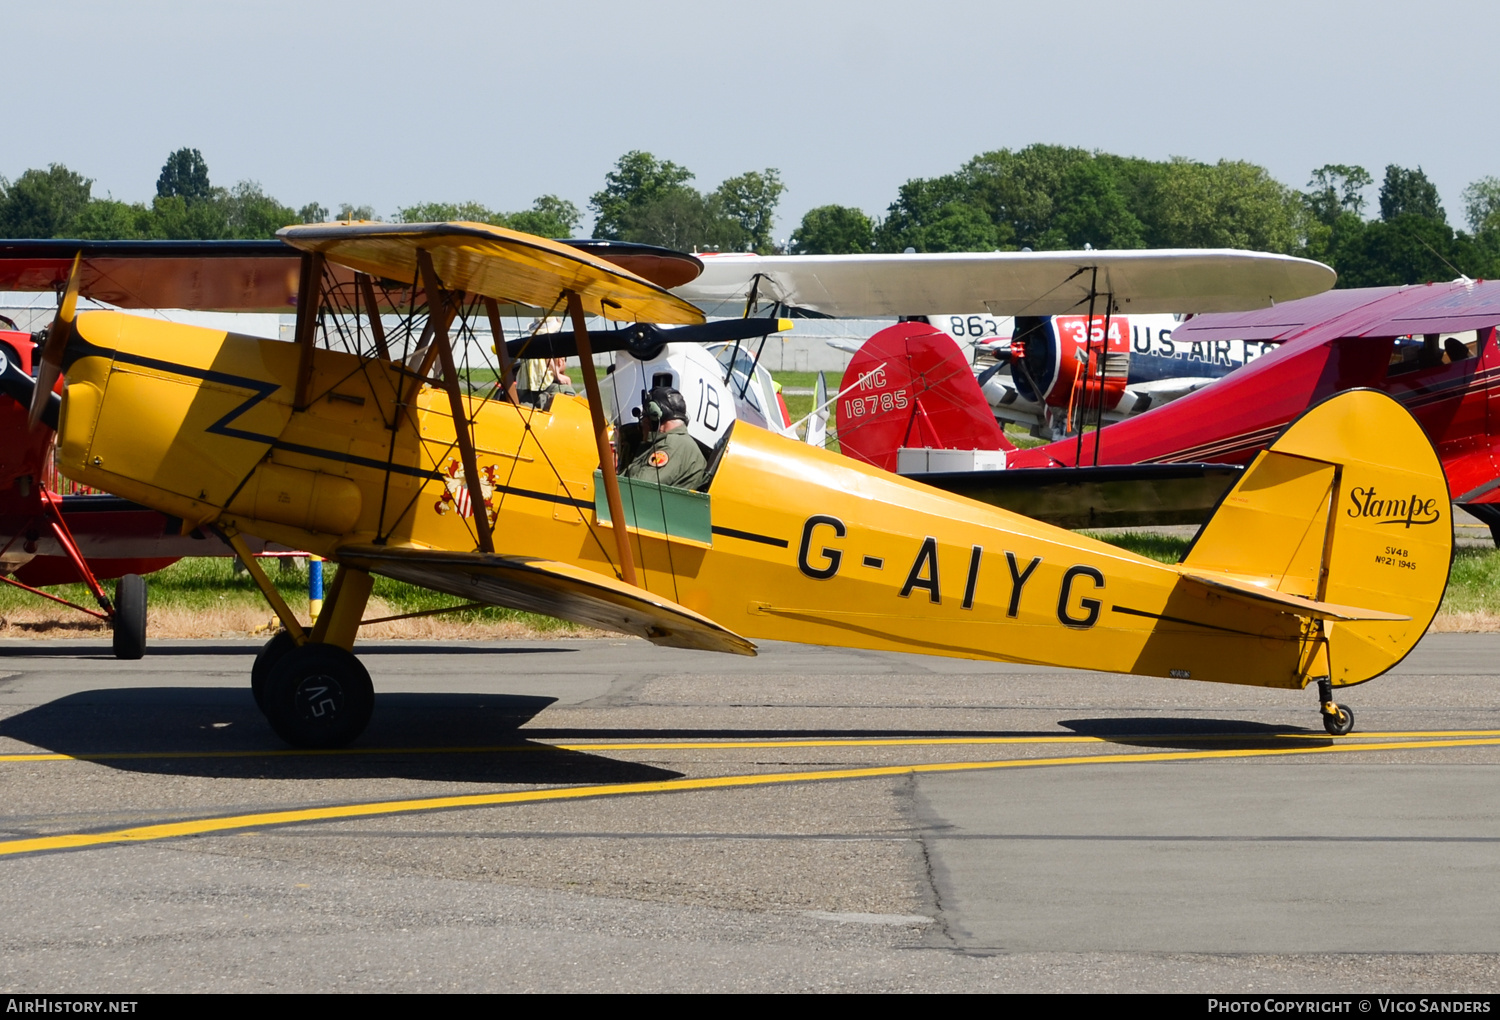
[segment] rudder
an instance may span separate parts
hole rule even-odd
[[[1347,607],[1363,607],[1405,619],[1309,620],[1305,681],[1326,674],[1335,686],[1359,683],[1385,672],[1401,660],[1424,634],[1442,601],[1452,557],[1452,520],[1446,480],[1436,453],[1414,418],[1396,400],[1376,390],[1353,390],[1335,395],[1303,413],[1250,466],[1197,537],[1182,565],[1185,572],[1220,575],[1290,596]]]

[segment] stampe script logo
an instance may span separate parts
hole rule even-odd
[[[1374,519],[1377,524],[1399,524],[1407,528],[1413,525],[1425,525],[1438,522],[1441,518],[1438,498],[1424,498],[1416,494],[1399,498],[1381,498],[1373,486],[1368,488],[1357,487],[1351,490],[1350,496],[1353,506],[1345,512],[1352,518]]]

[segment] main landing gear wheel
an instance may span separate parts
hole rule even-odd
[[[1322,712],[1323,723],[1328,733],[1335,736],[1341,736],[1346,735],[1352,731],[1354,726],[1354,718],[1352,710],[1345,705],[1333,704],[1327,707],[1335,710],[1331,712],[1326,709]]]
[[[374,708],[373,686],[367,671],[353,654],[333,645],[307,644],[287,651],[270,667],[264,688],[264,711],[273,729],[286,743],[305,748],[331,748],[343,746],[358,737],[368,723]]]
[[[256,705],[263,714],[267,713],[265,698],[266,684],[272,667],[288,652],[297,647],[296,642],[289,631],[280,630],[258,652],[251,671],[251,688]]]
[[[124,660],[142,659],[146,648],[147,588],[145,580],[140,575],[128,574],[120,578],[116,587],[112,624],[113,632],[113,651],[116,658]]]

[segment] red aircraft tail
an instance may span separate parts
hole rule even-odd
[[[903,447],[975,450],[1015,450],[992,415],[971,368],[952,337],[926,323],[902,322],[872,335],[853,358],[842,378],[837,406],[838,440],[843,453],[894,473],[897,466],[897,451]]]

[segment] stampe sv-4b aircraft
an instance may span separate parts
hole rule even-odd
[[[249,534],[322,554],[341,566],[315,627],[305,628],[256,569],[251,569],[286,627],[258,656],[251,684],[273,728],[292,744],[330,747],[356,738],[374,709],[372,683],[352,650],[376,573],[479,602],[529,609],[675,646],[753,655],[755,637],[1298,689],[1316,683],[1327,729],[1348,733],[1353,713],[1334,702],[1333,688],[1366,681],[1398,663],[1425,631],[1445,587],[1453,539],[1442,474],[1430,445],[1407,413],[1382,393],[1348,392],[1307,412],[1254,462],[1181,564],[1166,565],[922,485],[754,427],[734,428],[714,451],[702,493],[616,478],[584,317],[691,325],[700,311],[645,279],[576,248],[483,224],[336,224],[288,227],[279,236],[302,255],[294,345],[103,312],[73,314],[67,297],[46,341],[37,406],[57,371],[66,373],[59,431],[61,469],[71,477],[222,532],[233,545]],[[509,360],[502,355],[499,387],[465,391],[455,362],[453,338],[486,317],[498,335],[497,302],[569,310],[589,399],[558,396],[546,412],[506,400]],[[387,332],[379,311],[405,305],[404,327]],[[1369,492],[1402,493],[1402,504],[1364,500]]]

